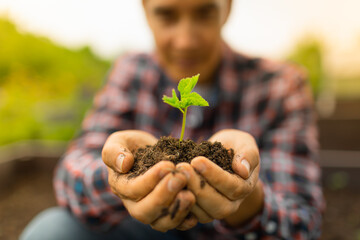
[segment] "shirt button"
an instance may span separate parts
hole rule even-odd
[[[267,233],[270,234],[274,233],[276,230],[277,226],[276,222],[272,221],[271,221],[267,223],[266,228],[265,228]]]
[[[256,240],[257,239],[257,235],[255,233],[251,232],[252,233],[248,233],[245,235],[245,239],[248,240]]]

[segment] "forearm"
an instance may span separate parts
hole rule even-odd
[[[127,213],[120,199],[113,194],[108,186],[107,179],[107,173],[105,165],[102,163],[101,158],[100,150],[87,149],[78,143],[79,139],[74,141],[72,145],[59,163],[55,172],[54,185],[56,195],[59,205],[68,209],[83,222],[95,229],[106,230],[121,220]]]
[[[246,233],[255,236],[255,239],[264,239],[260,237],[267,236],[268,238],[285,239],[318,239],[321,233],[321,212],[323,211],[322,198],[321,192],[319,187],[314,185],[311,189],[314,198],[317,198],[315,203],[314,201],[309,202],[305,199],[313,198],[309,196],[307,197],[300,194],[283,193],[275,191],[267,183],[263,183],[262,186],[263,187],[264,201],[262,210],[251,217],[244,217],[245,220],[237,225],[231,224],[234,222],[228,222],[226,218],[221,221],[216,222],[215,227],[220,234],[229,234],[235,238],[242,238]],[[238,213],[246,215],[246,212],[242,213]],[[249,202],[251,201],[249,195]]]
[[[240,205],[238,210],[233,214],[224,219],[224,220],[229,226],[236,227],[240,226],[246,223],[251,219],[262,211],[264,203],[264,194],[262,184],[260,180],[257,183],[255,188],[253,192],[245,198],[243,202]]]

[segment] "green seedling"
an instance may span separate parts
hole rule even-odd
[[[162,100],[173,107],[177,108],[183,113],[182,132],[181,130],[180,142],[183,140],[185,128],[186,120],[187,108],[190,106],[209,106],[208,102],[197,93],[192,91],[196,84],[197,84],[198,80],[200,74],[198,74],[194,76],[193,77],[181,79],[178,85],[178,90],[180,93],[180,101],[176,94],[175,89],[172,89],[172,97],[169,97],[165,95],[163,96]]]

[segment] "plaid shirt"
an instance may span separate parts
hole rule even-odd
[[[227,128],[239,129],[250,133],[256,140],[260,151],[261,163],[260,178],[263,183],[265,202],[263,211],[244,226],[237,228],[231,228],[221,221],[216,220],[205,228],[200,228],[199,239],[319,239],[324,201],[321,188],[319,184],[320,172],[319,166],[315,159],[318,146],[316,128],[311,96],[304,74],[293,66],[261,59],[256,59],[233,52],[229,47],[224,46],[222,61],[217,71],[213,86],[203,92],[210,104],[208,108],[193,107],[189,109],[187,126],[185,136],[194,140],[205,140],[217,131]],[[116,61],[103,88],[95,97],[93,107],[83,122],[81,133],[71,144],[57,167],[54,182],[58,203],[70,209],[72,213],[88,224],[103,230],[119,224],[128,214],[120,199],[111,192],[107,179],[107,170],[101,158],[101,150],[108,136],[115,131],[130,129],[138,129],[146,131],[157,137],[165,135],[180,136],[181,126],[181,112],[162,102],[162,94],[171,95],[171,89],[176,88],[176,84],[170,80],[159,66],[154,56],[145,54],[129,54]]]

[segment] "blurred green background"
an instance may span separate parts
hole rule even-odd
[[[33,35],[29,33],[20,33],[14,24],[5,19],[0,19],[0,138],[0,145],[6,144],[25,139],[58,140],[69,140],[79,126],[85,112],[91,103],[94,92],[102,83],[101,79],[105,77],[110,65],[109,61],[100,58],[94,55],[89,47],[84,47],[78,50],[71,50],[55,44],[46,38]]]

